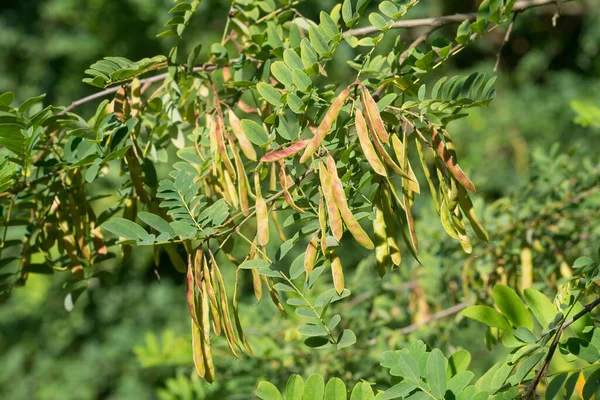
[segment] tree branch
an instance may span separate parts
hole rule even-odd
[[[531,383],[523,397],[526,399],[535,397],[536,388],[540,381],[545,375],[548,369],[550,363],[558,345],[563,331],[576,321],[592,311],[596,306],[600,305],[600,297],[585,306],[582,310],[567,321],[562,324],[558,330],[550,347],[547,355],[542,366]]]
[[[398,21],[392,25],[390,29],[397,29],[423,27],[438,27],[450,24],[463,22],[465,20],[473,20],[477,18],[477,13],[467,13],[465,14],[458,14],[427,18]],[[515,12],[523,11],[528,9],[548,5],[565,3],[575,0],[523,0],[515,3],[512,11]],[[380,31],[373,26],[364,27],[349,30],[343,33],[343,37],[354,36],[364,36]]]
[[[428,318],[424,320],[400,329],[398,333],[405,335],[410,333],[428,324],[437,320],[442,319],[455,314],[459,312],[468,307],[472,303],[468,302],[462,302],[442,311],[435,313]]]

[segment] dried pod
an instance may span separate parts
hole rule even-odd
[[[387,176],[387,172],[383,164],[379,158],[374,148],[369,139],[369,137],[366,122],[362,113],[359,109],[356,109],[355,125],[356,125],[357,134],[361,148],[365,157],[373,169],[376,173],[382,176]]]
[[[215,374],[215,370],[210,343],[210,330],[209,303],[205,280],[203,283],[201,294],[201,327],[200,325],[203,335],[202,346],[202,350],[205,363],[205,374],[204,378],[210,383],[214,382]]]
[[[300,160],[301,163],[305,163],[315,152],[331,129],[347,99],[349,95],[350,91],[347,87],[338,95],[331,105],[326,113],[324,118],[319,126],[317,131],[306,147],[304,152]]]
[[[217,143],[217,148],[219,152],[227,170],[234,181],[236,177],[235,169],[229,157],[226,146],[225,142],[224,133],[224,123],[221,117],[218,116],[215,122],[215,136]]]
[[[197,313],[195,297],[194,282],[193,270],[191,265],[189,265],[187,270],[186,281],[186,298],[189,312],[194,322],[199,326],[200,322]]]
[[[334,159],[328,153],[327,160],[327,169],[331,178],[330,178],[334,199],[340,214],[349,231],[350,231],[359,244],[360,244],[367,249],[373,249],[374,245],[370,238],[360,225],[349,208],[347,202],[341,181],[337,174],[337,171]]]

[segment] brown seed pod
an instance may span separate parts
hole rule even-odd
[[[357,107],[356,112],[355,123],[360,145],[364,155],[367,160],[373,169],[376,173],[382,176],[387,176],[387,172],[384,166],[378,156],[374,148],[369,139],[369,137],[366,122],[363,115],[361,111]]]
[[[253,161],[257,160],[256,152],[253,146],[244,133],[241,127],[241,123],[239,119],[232,110],[229,110],[228,115],[231,128],[239,144],[242,151],[247,158]]]
[[[306,147],[304,152],[300,160],[301,163],[305,163],[315,152],[331,129],[347,99],[349,95],[350,91],[347,87],[338,95],[331,105],[326,113],[324,118],[319,126],[317,131]]]
[[[408,180],[407,186],[411,191],[416,193],[420,193],[420,186],[409,161],[406,152],[407,143],[403,143],[396,135],[392,135],[392,146],[396,155],[396,157],[401,166],[406,172]]]

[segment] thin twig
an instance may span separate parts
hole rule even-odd
[[[558,345],[562,334],[569,326],[592,311],[596,306],[600,305],[600,297],[585,306],[582,310],[567,321],[562,324],[558,330],[550,347],[547,355],[542,366],[531,383],[523,397],[526,399],[535,397],[536,388],[540,381],[545,375],[548,369],[550,363]]]
[[[510,38],[518,12],[515,12],[512,17],[511,21],[507,29],[505,36],[501,45],[497,53],[496,62],[493,71],[496,72],[499,66],[501,59],[501,54],[505,46],[508,42]]]
[[[460,23],[466,20],[473,20],[477,18],[477,13],[465,13],[463,14],[456,14],[436,17],[398,21],[391,26],[390,29],[412,28],[430,26],[441,26],[456,23]],[[569,2],[575,0],[523,0],[515,3],[512,11],[517,12],[537,7],[554,4],[558,5],[559,4]],[[381,31],[373,26],[368,26],[360,28],[353,29],[346,31],[343,35],[344,37],[353,36],[365,36],[379,31]]]
[[[468,302],[462,302],[442,311],[435,313],[428,318],[424,320],[400,329],[398,332],[404,335],[408,334],[434,321],[448,317],[457,313],[468,307],[472,303]]]

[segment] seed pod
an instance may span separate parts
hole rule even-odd
[[[142,105],[141,92],[141,84],[138,78],[132,80],[130,85],[131,89],[131,117],[137,118],[140,114]]]
[[[233,300],[233,304],[234,318],[238,335],[243,345],[246,349],[250,355],[254,357],[254,353],[251,347],[248,342],[243,330],[239,317],[238,298],[238,289],[239,283],[238,279],[239,269],[236,269],[236,276],[234,289]],[[255,268],[251,270],[255,273]],[[259,279],[259,286],[260,284],[260,277]]]
[[[388,246],[390,250],[390,257],[393,264],[397,266],[401,265],[401,255],[397,241],[397,236],[396,234],[394,213],[392,209],[390,193],[388,185],[382,185],[380,188],[381,204],[385,223]]]
[[[329,222],[333,235],[338,242],[340,241],[343,235],[343,231],[342,220],[334,197],[332,177],[327,170],[324,164],[319,160],[318,164],[319,166],[319,174],[321,186],[327,208],[327,213],[329,217]]]
[[[201,327],[203,335],[202,346],[202,350],[205,363],[205,374],[204,378],[210,383],[214,382],[215,374],[215,370],[210,343],[210,324],[209,311],[208,296],[204,280],[201,294]]]
[[[365,110],[367,119],[376,135],[377,135],[380,141],[386,144],[389,142],[389,137],[375,101],[366,87],[361,86],[361,100],[364,111]]]
[[[474,184],[473,184],[462,170],[456,161],[449,152],[444,145],[435,127],[432,131],[432,139],[433,145],[436,151],[438,156],[442,159],[450,172],[456,179],[460,184],[470,191],[476,191]]]
[[[414,219],[412,214],[410,194],[409,194],[408,190],[403,190],[404,199],[404,203],[405,207],[404,208],[408,226],[412,247],[416,253],[418,251],[418,242],[416,234],[415,227]]]
[[[387,268],[391,261],[390,251],[387,239],[386,225],[379,199],[376,199],[375,203],[375,219],[373,222],[373,226],[375,237],[375,251],[377,270],[380,277],[382,277],[386,274]]]
[[[318,243],[318,239],[319,231],[317,231],[313,236],[306,249],[305,254],[304,264],[304,268],[306,272],[306,281],[314,268],[314,267],[317,256]]]
[[[202,249],[198,248],[195,253],[193,262],[194,274],[195,285],[198,290],[201,290],[202,285],[203,265],[206,261],[204,259]],[[191,254],[189,257],[191,258]]]
[[[211,275],[214,287],[218,287],[220,303],[219,304],[222,317],[221,320],[221,324],[224,331],[228,346],[232,354],[237,358],[239,358],[234,348],[235,345],[238,345],[236,336],[234,332],[229,309],[228,298],[225,285],[221,274],[213,254],[209,250],[212,266]]]
[[[458,186],[455,179],[451,179],[450,182],[450,189],[449,187],[447,191],[448,209],[453,212],[458,204]]]
[[[216,163],[218,156],[217,158],[218,151],[217,153],[218,148],[217,139],[217,125],[215,121],[213,116],[207,113],[206,118],[206,127],[209,132],[210,146],[211,153],[214,157]]]
[[[414,178],[404,171],[402,169],[392,158],[387,152],[380,140],[376,135],[372,133],[371,138],[372,136],[374,147],[375,149],[385,163],[392,168],[392,170],[403,178],[412,180]],[[370,131],[373,132],[372,126]]]
[[[455,239],[459,240],[458,234],[454,228],[451,219],[449,215],[449,211],[447,203],[445,198],[443,198],[440,207],[440,215],[442,224],[444,228],[448,235]]]
[[[471,254],[472,250],[472,245],[469,237],[466,232],[464,225],[462,222],[462,215],[460,210],[456,209],[452,216],[453,224],[456,230],[458,237],[459,242],[466,254]]]
[[[396,155],[398,161],[406,173],[408,180],[406,184],[409,190],[416,193],[420,193],[420,186],[408,158],[406,150],[407,145],[406,140],[404,144],[396,135],[392,135],[392,146]]]
[[[286,168],[284,160],[280,160],[279,163],[280,167],[279,174],[279,181],[282,188],[284,192],[284,198],[287,204],[298,212],[303,213],[306,211],[296,205],[288,189],[288,178],[286,174]]]
[[[488,242],[489,240],[489,236],[486,230],[483,225],[479,220],[476,214],[475,210],[466,190],[462,186],[458,186],[458,201],[461,209],[462,209],[470,223],[474,231],[479,239]]]
[[[348,229],[360,245],[370,250],[374,248],[374,244],[355,218],[348,206],[341,180],[339,179],[334,159],[328,153],[327,160],[327,167],[331,182],[334,200],[341,216]]]
[[[236,149],[232,147],[234,155],[238,179],[237,186],[237,190],[239,194],[239,202],[241,210],[246,214],[249,208],[248,187],[248,182],[245,169],[242,162],[241,158],[238,153]]]
[[[320,195],[318,213],[318,217],[320,228],[321,236],[320,240],[322,253],[325,254],[327,249],[326,236],[326,220],[325,207],[324,203],[322,190],[320,190]]]
[[[197,373],[200,377],[204,378],[206,369],[205,366],[205,362],[202,351],[202,334],[197,324],[192,319],[192,339],[193,359],[195,367]]]
[[[238,141],[241,149],[245,156],[249,159],[253,161],[257,161],[257,156],[255,150],[253,146],[246,136],[241,128],[241,123],[239,119],[231,109],[228,113],[229,121],[230,125],[235,137]]]
[[[281,241],[283,242],[287,241],[287,238],[279,221],[278,214],[274,209],[270,214],[272,222],[276,229],[278,235]]]
[[[384,166],[379,158],[376,153],[374,148],[369,139],[368,134],[366,122],[363,115],[361,111],[357,107],[355,115],[355,123],[360,145],[364,155],[374,171],[378,174],[382,176],[387,176],[387,172]]]
[[[224,136],[224,123],[221,117],[218,116],[215,123],[215,136],[217,143],[217,148],[225,165],[226,168],[233,180],[235,180],[236,176],[235,169],[229,157],[226,146]]]
[[[188,309],[192,318],[195,323],[199,326],[200,324],[198,317],[196,313],[197,312],[195,302],[194,279],[193,274],[192,267],[193,266],[189,265],[187,270],[186,281],[186,297],[187,301]]]
[[[531,287],[533,282],[533,273],[532,252],[531,248],[527,247],[523,247],[520,254],[521,268],[521,291]]]
[[[275,289],[273,288],[272,279],[273,278],[268,278],[264,275],[261,275],[266,285],[270,295],[271,299],[274,304],[278,309],[283,316],[286,318],[287,314],[281,302],[279,295]]]
[[[239,203],[238,194],[235,185],[233,184],[231,176],[230,176],[228,171],[223,171],[223,175],[225,183],[225,188],[228,194],[228,198],[229,198],[231,202],[230,204],[234,209],[238,209],[239,207]]]
[[[206,281],[206,286],[210,303],[211,312],[213,317],[213,328],[216,335],[220,337],[221,331],[221,316],[219,312],[219,307],[215,293],[214,287],[212,281],[211,283],[210,274],[206,260],[202,260],[205,261],[202,263],[204,280]]]
[[[259,177],[257,172],[255,173],[254,178],[256,197],[255,205],[256,209],[257,227],[257,233],[258,243],[263,247],[267,245],[269,241],[269,218],[267,205],[265,200],[262,196]]]
[[[295,154],[306,147],[310,141],[308,138],[307,140],[303,140],[295,142],[288,147],[270,152],[263,156],[260,161],[263,162],[273,162],[277,161],[282,160]]]
[[[338,95],[331,105],[326,113],[324,118],[319,126],[317,131],[306,147],[304,152],[300,160],[301,163],[305,163],[315,152],[331,129],[347,99],[349,95],[350,91],[347,87]]]
[[[426,162],[423,151],[422,146],[418,138],[415,141],[416,146],[419,157],[423,170],[425,176],[429,186],[431,194],[434,207],[439,216],[440,213],[440,207],[437,194],[437,191],[433,182],[431,178],[431,174]]]
[[[122,85],[117,91],[115,97],[113,101],[113,107],[114,113],[117,118],[120,122],[125,122],[129,117],[130,107],[126,92]]]
[[[251,269],[253,281],[253,289],[258,302],[261,300],[262,296],[262,285],[260,275],[257,271],[256,269]]]
[[[342,265],[340,260],[338,256],[332,251],[328,255],[331,264],[334,287],[337,293],[341,295],[344,289],[344,277]]]

